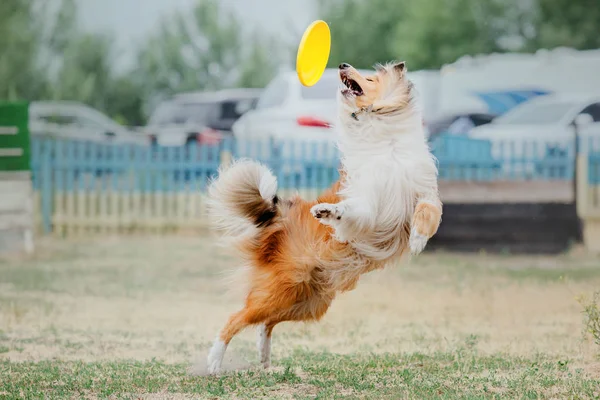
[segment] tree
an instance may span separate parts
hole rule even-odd
[[[420,0],[411,2],[406,10],[406,18],[402,23],[398,24],[394,38],[396,54],[400,57],[409,61],[409,65],[414,69],[439,68],[444,64],[453,62],[458,58],[466,54],[477,54],[504,51],[499,44],[499,40],[507,29],[503,24],[505,11],[501,3],[496,0]]]
[[[114,118],[119,122],[126,125],[137,126],[144,125],[145,121],[144,110],[143,86],[136,78],[134,72],[126,75],[120,76],[113,78],[106,92],[105,101],[105,112]]]
[[[242,25],[232,13],[223,13],[216,0],[199,0],[188,19],[179,13],[164,19],[158,33],[150,38],[140,53],[138,59],[138,74],[146,89],[145,98],[152,103],[178,92],[198,90],[213,90],[241,85],[254,87],[266,84],[271,78],[275,70],[277,59],[275,44],[257,33],[251,36],[251,40],[244,40]]]
[[[40,27],[35,24],[35,19],[32,0],[2,0],[0,6],[0,99],[12,100],[23,99],[29,100],[37,97],[43,92],[45,85],[44,75],[38,66],[37,61],[39,46]]]
[[[598,0],[537,0],[534,4],[535,15],[533,23],[535,27],[535,36],[529,40],[529,48],[552,48],[560,46],[572,47],[580,50],[600,48],[600,36],[598,32],[600,25],[600,4]]]
[[[397,58],[393,41],[397,26],[402,24],[405,19],[405,8],[410,0],[329,0],[321,4],[320,15],[330,25],[332,37],[332,43],[329,66],[334,67],[343,62],[347,62],[358,68],[369,68],[376,63]]]
[[[112,86],[113,74],[111,66],[111,43],[109,38],[98,35],[86,34],[81,34],[68,42],[60,61],[60,66],[56,78],[52,83],[50,98],[57,100],[74,100],[82,102],[101,110],[105,110],[107,93]]]
[[[600,22],[600,8],[597,0],[328,0],[321,6],[321,16],[330,24],[332,31],[332,48],[329,64],[333,67],[344,60],[358,67],[370,67],[373,63],[396,59],[406,59],[411,69],[438,68],[444,64],[453,62],[463,55],[472,54],[511,51],[534,51],[541,47],[550,48],[565,46],[581,49],[600,48],[600,37],[597,33]]]
[[[54,3],[45,1],[40,5],[39,13],[45,16],[46,26],[40,39],[41,46],[44,50],[40,57],[40,63],[50,67],[46,68],[49,84],[45,98],[55,100],[68,100],[81,102],[106,113],[123,124],[140,125],[144,122],[142,110],[142,91],[133,74],[117,74],[113,68],[114,54],[111,36],[80,32],[76,22],[77,9],[74,0],[54,0]],[[49,19],[47,15],[54,15]]]
[[[272,38],[267,37],[256,31],[250,38],[249,43],[249,51],[243,53],[243,59],[239,68],[240,70],[239,77],[235,86],[250,88],[261,88],[267,85],[277,72],[277,57],[273,55],[279,54],[279,43]]]

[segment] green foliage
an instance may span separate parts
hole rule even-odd
[[[249,88],[261,88],[266,86],[276,73],[277,66],[273,59],[274,50],[278,50],[280,46],[276,40],[262,35],[256,31],[250,40],[249,51],[240,66],[240,73],[237,82],[237,86]]]
[[[580,297],[578,300],[583,309],[582,312],[584,316],[584,325],[586,334],[590,334],[597,345],[600,346],[600,290],[593,293],[591,298],[584,296]]]
[[[33,11],[33,0],[2,0],[0,6],[0,99],[14,100],[35,98],[41,94],[45,83],[36,62],[36,58],[39,51],[39,43],[37,39],[40,34],[40,29],[35,23],[36,17]]]
[[[320,13],[330,26],[332,37],[332,46],[328,66],[333,67],[343,62],[347,62],[358,68],[369,68],[375,63],[397,58],[393,39],[393,35],[398,25],[403,24],[406,18],[405,10],[410,0],[348,0],[344,1],[336,0],[331,0],[321,3]]]
[[[137,63],[131,72],[123,74],[116,72],[114,66],[115,56],[111,37],[83,32],[76,25],[77,8],[74,0],[7,0],[0,3],[0,99],[39,100],[43,99],[80,101],[100,110],[127,124],[140,125],[144,124],[143,106],[156,98],[162,98],[181,91],[208,90],[238,86],[263,87],[275,74],[277,45],[275,41],[257,33],[248,40],[244,38],[241,22],[231,14],[223,14],[216,0],[198,0],[190,17],[179,14],[166,16],[156,34],[148,39],[140,52]]]
[[[405,11],[405,20],[396,26],[395,34],[391,36],[395,51],[401,58],[409,60],[412,69],[419,69],[438,68],[444,64],[453,62],[462,55],[494,52],[503,50],[498,46],[498,39],[503,33],[499,28],[499,22],[503,17],[503,8],[496,0],[432,0],[411,1]]]
[[[158,33],[149,39],[147,44],[140,53],[138,63],[139,67],[138,71],[146,89],[145,98],[163,98],[177,92],[197,90],[213,90],[237,86],[261,87],[265,85],[274,75],[277,56],[273,57],[277,44],[273,39],[265,38],[256,32],[249,41],[244,39],[241,22],[231,13],[221,13],[217,0],[199,0],[188,19],[181,14],[175,14],[164,19]]]
[[[61,65],[57,77],[53,83],[50,95],[52,99],[59,99],[78,100],[99,109],[104,109],[108,93],[111,89],[113,74],[111,64],[111,43],[110,38],[98,35],[82,34],[67,42],[61,60]]]
[[[600,37],[598,33],[600,25],[600,3],[596,0],[537,0],[537,14],[535,22],[537,32],[537,36],[532,43],[538,47],[550,48],[560,46],[566,46],[581,49],[591,49],[600,48]]]
[[[127,75],[117,77],[111,80],[104,100],[104,109],[107,114],[111,116],[118,122],[125,125],[138,126],[144,125],[145,121],[145,116],[143,112],[144,100],[142,95],[143,91],[142,83],[136,79],[135,73],[131,73]]]
[[[498,398],[597,398],[598,380],[581,370],[568,368],[568,360],[557,360],[549,356],[540,355],[529,358],[503,354],[479,355],[464,350],[449,352],[382,354],[372,355],[356,353],[341,355],[326,353],[314,353],[298,349],[292,356],[281,360],[280,365],[272,370],[254,369],[230,372],[217,376],[194,376],[187,373],[185,364],[170,364],[157,360],[142,362],[129,360],[93,362],[42,361],[38,362],[0,362],[0,392],[8,397],[41,398],[90,397],[135,398],[156,394],[162,397],[187,397],[235,399],[280,398],[312,399],[355,398],[465,399]]]
[[[75,0],[36,0],[37,19],[43,27],[42,34],[39,39],[44,47],[49,51],[50,57],[59,57],[67,48],[73,39],[79,34],[76,21],[77,15],[77,6]],[[50,60],[44,60],[45,63]]]
[[[115,54],[111,38],[104,35],[85,33],[77,25],[77,2],[73,0],[1,0],[0,8],[0,99],[17,100],[55,99],[82,101],[130,124],[140,125],[144,122],[143,107],[180,91],[209,90],[235,86],[262,87],[274,76],[282,50],[277,38],[268,37],[260,32],[245,33],[241,21],[231,13],[224,13],[217,0],[197,0],[191,12],[166,15],[157,30],[142,46],[132,71],[121,73],[114,69]],[[541,47],[567,46],[582,49],[600,48],[600,8],[597,0],[326,0],[319,4],[321,17],[329,23],[332,31],[332,50],[329,62],[331,67],[346,61],[358,67],[367,68],[378,62],[396,59],[407,60],[411,69],[437,68],[466,54],[506,51],[533,51]]]
[[[322,4],[321,15],[332,27],[332,47],[330,67],[344,61],[359,67],[368,67],[377,62],[395,59],[407,60],[411,69],[438,68],[464,55],[471,54],[510,51],[534,51],[541,47],[550,48],[566,46],[582,49],[600,48],[600,36],[597,32],[600,21],[600,8],[597,0],[367,0],[330,0]]]

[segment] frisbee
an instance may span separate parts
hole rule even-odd
[[[329,27],[325,21],[317,20],[312,23],[305,31],[301,40],[298,50],[296,64],[296,69],[299,80],[305,86],[312,86],[318,82],[322,75],[326,67],[330,53],[331,41],[331,36]]]

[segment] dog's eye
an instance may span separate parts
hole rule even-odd
[[[373,79],[369,78],[366,78],[367,81],[372,82],[373,82]]]

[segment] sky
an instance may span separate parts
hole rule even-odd
[[[119,55],[118,63],[122,67],[129,65],[133,59],[135,51],[147,36],[157,27],[161,17],[176,11],[184,11],[192,7],[196,0],[78,0],[79,10],[79,21],[83,29],[95,32],[104,32],[114,34]],[[280,39],[292,41],[299,39],[304,29],[312,20],[316,14],[316,4],[314,0],[219,0],[220,4],[226,9],[234,11],[248,29],[259,28],[271,34],[280,35]]]

